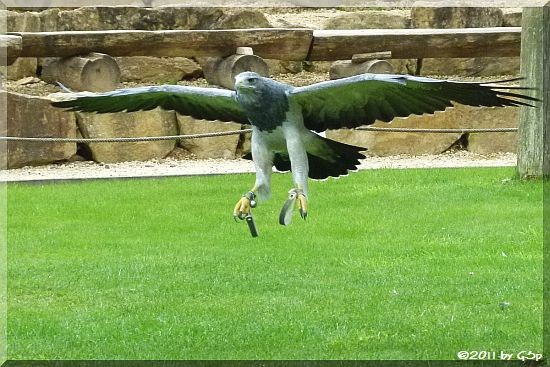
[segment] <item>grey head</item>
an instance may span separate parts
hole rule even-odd
[[[289,109],[287,92],[291,90],[292,86],[261,76],[254,72],[245,72],[238,74],[235,78],[236,99],[245,110],[252,125],[258,126],[261,130],[272,130],[281,125],[286,117],[286,113]]]

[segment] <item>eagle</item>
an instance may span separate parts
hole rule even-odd
[[[53,106],[73,111],[103,113],[146,111],[159,107],[198,119],[236,122],[252,126],[251,152],[243,158],[253,159],[256,171],[254,186],[240,198],[234,208],[233,217],[241,220],[249,217],[257,202],[268,199],[270,195],[270,181],[274,167],[280,171],[291,171],[293,184],[279,217],[279,223],[288,225],[296,202],[303,220],[308,216],[308,179],[322,179],[341,176],[356,170],[367,148],[345,144],[329,139],[318,134],[330,129],[352,128],[373,124],[376,120],[389,122],[395,118],[434,113],[452,107],[456,103],[472,106],[502,107],[509,106],[531,106],[537,99],[517,91],[530,88],[502,84],[520,79],[499,80],[491,83],[455,81],[408,75],[376,74],[370,73],[298,87],[292,86],[252,72],[243,72],[236,76],[234,90],[211,87],[198,87],[175,85],[167,85],[127,88],[101,93],[63,93],[63,99],[52,102]]]

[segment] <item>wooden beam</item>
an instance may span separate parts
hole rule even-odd
[[[20,55],[22,48],[22,39],[20,36],[6,35],[0,35],[0,60],[6,59],[6,64],[9,65],[13,63]]]
[[[521,178],[544,177],[550,178],[550,3],[543,7],[532,7],[524,8],[522,18],[522,26],[524,30],[522,38],[521,63],[521,74],[524,78],[524,85],[533,88],[529,93],[538,98],[542,101],[537,103],[535,108],[522,107],[520,111],[518,155],[518,172]]]
[[[115,56],[221,57],[229,56],[236,52],[237,47],[252,47],[256,55],[265,58],[273,58],[283,60],[302,60],[306,59],[313,36],[313,31],[306,29],[287,29],[263,28],[259,29],[210,30],[175,30],[153,31],[128,30],[100,31],[42,32],[11,33],[22,37],[23,41],[21,57],[65,57],[97,52]]]
[[[309,60],[313,61],[326,60],[342,60],[351,59],[353,54],[386,51],[391,51],[393,58],[403,59],[414,58],[438,58],[519,56],[520,50],[521,27],[497,27],[493,28],[432,29],[387,29],[347,30],[316,30],[312,33],[314,38]]]

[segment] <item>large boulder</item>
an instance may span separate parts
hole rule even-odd
[[[39,13],[35,12],[25,12],[5,11],[1,11],[0,18],[5,16],[6,24],[6,32],[41,32],[41,21]]]
[[[27,77],[31,76],[35,76],[37,72],[38,62],[38,58],[17,58],[11,65],[5,66],[0,66],[6,76],[8,80],[18,80]]]
[[[503,13],[500,8],[490,7],[440,7],[428,6],[432,3],[416,2],[411,9],[411,23],[413,28],[463,28],[486,27],[498,27],[503,25]]]
[[[52,8],[50,9],[44,10],[39,13],[40,21],[40,30],[43,32],[52,32],[57,31],[58,27],[59,16],[60,8]]]
[[[258,28],[270,28],[271,24],[266,17],[261,11],[250,9],[236,9],[225,9],[222,14],[210,27],[210,29],[235,29]]]
[[[236,153],[240,138],[239,134],[225,136],[202,138],[181,140],[179,145],[201,159],[212,158],[235,159]],[[177,118],[180,134],[198,134],[227,131],[242,130],[242,125],[237,123],[230,123],[215,121],[211,121],[197,120],[190,117],[177,114]]]
[[[138,137],[177,135],[177,127],[175,113],[158,109],[141,112],[106,114],[77,113],[77,120],[78,126],[84,138]],[[122,143],[88,143],[94,161],[105,162],[141,161],[164,158],[173,150],[176,144],[174,140],[160,141]]]
[[[5,23],[7,32],[43,32],[56,31],[57,29],[58,14],[60,10],[59,8],[51,8],[40,11],[40,8],[34,7],[24,11],[0,10],[0,19],[3,25]]]
[[[424,154],[438,154],[444,152],[458,141],[462,137],[462,133],[412,133],[363,131],[342,129],[327,132],[327,137],[348,143],[368,148],[370,154],[382,156],[401,154],[419,155]],[[404,119],[394,119],[391,124],[378,122],[372,126],[381,127],[428,128],[474,128],[513,127],[517,126],[517,112],[511,109],[481,108],[458,105],[444,112],[437,112],[433,115],[412,116]],[[511,133],[488,134],[484,133],[470,134],[469,150],[478,153],[490,153],[502,151],[508,152],[515,151],[515,134]]]
[[[513,132],[503,132],[501,133],[470,133],[468,136],[468,142],[467,149],[472,152],[479,154],[487,154],[503,152],[517,152],[518,142],[518,134]],[[474,119],[462,121],[462,125],[473,128],[517,128],[519,119],[519,109],[515,108],[487,108],[480,109],[479,113],[475,114]]]
[[[503,16],[503,26],[508,27],[519,27],[521,26],[522,14],[522,8],[502,8]]]
[[[76,133],[76,122],[74,113],[65,112],[50,105],[50,99],[9,92],[0,92],[7,94],[7,136],[22,137],[49,137],[74,138]],[[8,168],[16,168],[29,165],[40,165],[68,159],[76,153],[76,143],[26,142],[7,142],[7,160]]]
[[[148,56],[138,56],[134,57],[119,57],[115,58],[121,71],[121,82],[169,83],[182,80],[186,78],[199,76],[202,73],[200,65],[191,59],[180,57],[168,58],[146,57]]]
[[[395,28],[399,29],[406,28],[410,28],[411,22],[410,12],[406,10],[368,10],[366,11],[361,11],[344,13],[330,18],[325,21],[322,26],[323,29],[382,29]]]

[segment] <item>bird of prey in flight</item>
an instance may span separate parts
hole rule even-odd
[[[252,126],[251,154],[244,157],[253,159],[256,170],[256,178],[254,186],[240,198],[234,209],[233,217],[243,219],[249,215],[257,200],[266,200],[270,195],[270,180],[274,167],[279,171],[292,171],[293,186],[279,218],[280,224],[288,224],[290,220],[288,203],[297,201],[302,219],[307,217],[308,178],[322,179],[344,175],[358,167],[365,148],[344,144],[315,134],[329,129],[352,128],[373,123],[377,120],[389,122],[396,117],[404,117],[442,111],[456,103],[473,106],[494,106],[498,107],[528,105],[537,99],[513,90],[528,89],[504,85],[500,81],[489,84],[477,82],[458,82],[406,75],[376,74],[365,74],[298,87],[291,86],[259,75],[253,72],[244,72],[236,76],[235,90],[169,85],[129,88],[103,93],[91,93],[87,92],[66,94],[64,100],[53,102],[54,106],[75,111],[103,113],[128,112],[153,109],[157,107],[201,119],[209,120],[232,121]]]

